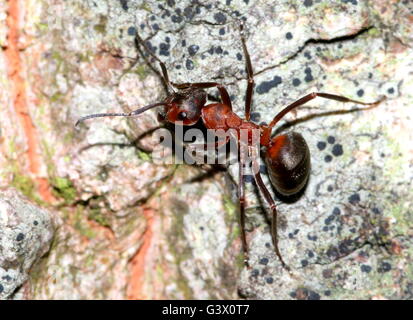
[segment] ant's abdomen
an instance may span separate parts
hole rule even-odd
[[[267,149],[265,156],[265,160],[271,183],[279,193],[286,196],[294,194],[300,191],[305,185],[309,176],[311,163],[310,162],[310,152],[307,143],[301,134],[295,132],[291,132],[286,134],[278,136],[272,139]]]

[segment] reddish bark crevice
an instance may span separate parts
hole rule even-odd
[[[21,1],[17,0],[8,0],[8,14],[6,22],[8,28],[7,45],[4,51],[8,67],[8,75],[11,85],[11,100],[22,127],[24,131],[28,147],[27,152],[29,171],[35,180],[38,192],[43,200],[48,202],[52,202],[54,198],[51,192],[51,189],[47,179],[39,177],[40,170],[42,159],[39,153],[39,141],[36,129],[30,116],[27,100],[27,83],[22,75],[23,71],[23,64],[21,59],[19,46],[20,30]]]
[[[143,286],[145,275],[145,268],[148,254],[151,243],[152,242],[153,234],[154,217],[155,211],[151,208],[144,208],[143,213],[147,221],[147,226],[145,231],[142,236],[143,242],[141,246],[134,256],[131,260],[130,265],[131,269],[131,273],[129,285],[127,289],[127,299],[148,299],[143,292]]]

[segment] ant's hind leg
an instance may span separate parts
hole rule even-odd
[[[261,177],[259,170],[254,174],[254,178],[256,182],[259,189],[270,207],[272,213],[271,228],[271,232],[272,240],[275,252],[279,259],[282,265],[286,270],[290,270],[290,269],[283,259],[278,246],[278,242],[277,221],[277,212],[275,204],[270,193],[266,187]]]
[[[249,256],[248,247],[246,239],[245,222],[245,201],[244,170],[244,166],[242,162],[240,160],[239,165],[239,173],[238,192],[240,208],[240,214],[239,218],[241,233],[241,238],[244,256],[244,262],[247,268],[249,268]]]

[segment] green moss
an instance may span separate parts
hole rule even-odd
[[[106,25],[102,24],[95,24],[97,25],[93,25],[95,26],[93,27],[96,32],[103,34],[106,32]]]
[[[374,27],[370,29],[367,34],[368,34],[369,37],[379,37],[381,33],[380,34],[380,30],[375,27]]]
[[[74,220],[74,224],[73,225],[76,230],[82,235],[90,239],[92,239],[96,237],[96,232],[90,228],[88,227],[86,219],[85,220],[86,215],[84,214],[84,210],[82,206],[77,206],[76,208]]]
[[[135,72],[138,76],[140,80],[144,80],[147,77],[148,73],[148,72],[145,65],[141,65],[137,66],[134,70],[134,74]]]
[[[11,183],[13,187],[20,191],[28,198],[34,201],[39,205],[43,205],[44,203],[39,197],[36,191],[36,186],[34,181],[29,177],[22,174],[16,170],[16,171],[13,172],[13,178]]]
[[[138,158],[144,161],[151,161],[152,159],[150,154],[140,150],[137,151]]]
[[[53,188],[53,193],[58,197],[63,199],[66,204],[71,203],[75,200],[77,192],[72,183],[69,179],[56,176],[55,176],[51,178],[50,182]]]
[[[100,209],[91,209],[89,212],[88,217],[89,219],[94,221],[100,225],[106,227],[110,226],[109,222],[106,216],[102,213]]]

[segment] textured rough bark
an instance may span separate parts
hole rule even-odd
[[[337,1],[190,1],[80,1],[0,0],[0,186],[5,194],[16,194],[15,188],[47,211],[37,208],[31,214],[53,213],[56,228],[37,229],[45,243],[34,253],[23,252],[18,261],[25,266],[14,282],[0,277],[0,298],[53,299],[152,299],[219,298],[299,299],[412,298],[412,198],[413,158],[412,131],[413,41],[412,37],[413,5],[408,1]],[[247,43],[253,63],[256,83],[253,100],[253,121],[268,123],[283,106],[310,92],[319,91],[340,94],[363,101],[374,101],[383,96],[388,99],[372,110],[357,110],[360,106],[315,99],[280,122],[278,132],[292,130],[303,133],[311,150],[312,172],[306,190],[292,202],[278,201],[280,249],[292,272],[286,272],[274,254],[266,217],[268,210],[251,179],[247,176],[247,197],[248,239],[251,250],[251,270],[243,266],[237,214],[237,165],[230,166],[227,173],[183,164],[157,165],[150,152],[155,145],[152,132],[159,127],[154,109],[134,119],[108,118],[90,120],[75,128],[74,123],[80,116],[101,112],[126,112],[163,99],[164,91],[159,78],[137,51],[134,42],[136,32],[149,42],[155,53],[166,64],[173,82],[217,81],[227,86],[236,112],[243,116],[246,75],[238,27],[238,19],[246,19]],[[0,247],[0,272],[11,272],[10,261]],[[16,208],[24,227],[33,219],[25,210]],[[50,245],[52,232],[55,236],[48,253],[33,267]],[[37,237],[28,237],[24,243],[28,246]]]

